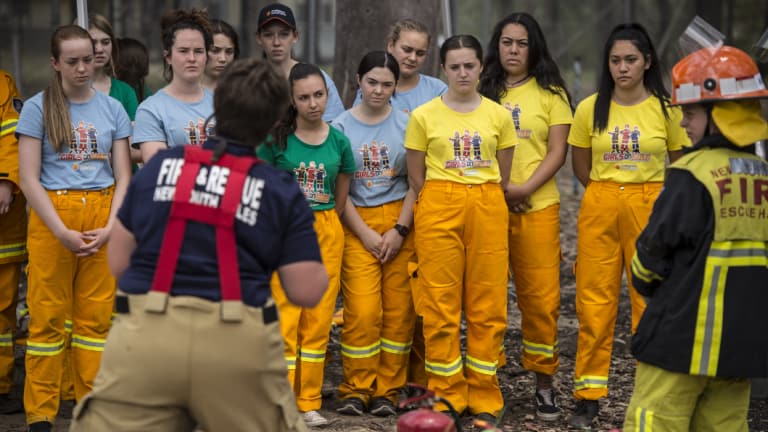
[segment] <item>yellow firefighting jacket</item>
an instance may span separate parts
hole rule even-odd
[[[27,259],[26,242],[27,217],[25,200],[19,189],[18,143],[15,133],[20,111],[22,107],[22,102],[17,90],[13,79],[7,72],[0,70],[0,182],[10,182],[13,186],[13,201],[8,212],[0,217],[0,264],[23,261]]]
[[[641,361],[672,371],[702,376],[735,377],[768,377],[768,338],[764,335],[768,326],[768,196],[768,162],[731,144],[721,135],[712,135],[699,142],[694,150],[673,164],[646,228],[638,239],[636,255],[631,262],[635,289],[650,299],[632,342],[632,353]]]

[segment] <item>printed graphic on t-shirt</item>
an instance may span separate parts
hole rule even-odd
[[[631,163],[638,162],[649,162],[651,159],[651,153],[642,153],[640,140],[641,132],[638,126],[631,127],[626,123],[621,130],[618,125],[607,131],[611,138],[611,151],[603,153],[603,162],[631,162],[630,164],[617,164],[615,168],[620,169],[636,170],[637,166]]]
[[[390,167],[389,150],[385,143],[372,140],[370,144],[363,143],[360,150],[363,164],[362,170],[359,170],[354,173],[354,179],[368,179],[365,184],[369,188],[377,186],[390,186],[392,177],[395,177],[395,170]]]
[[[193,145],[200,146],[206,141],[207,137],[215,135],[214,129],[215,127],[215,122],[211,120],[206,124],[204,118],[198,118],[196,123],[194,120],[189,120],[184,130],[187,131],[189,144]]]
[[[462,135],[457,130],[453,136],[448,138],[453,147],[454,159],[445,162],[445,168],[489,168],[491,165],[491,160],[487,159],[482,159],[481,150],[482,137],[480,136],[478,131],[474,131],[474,134],[470,135],[470,131],[465,129]]]
[[[314,203],[324,204],[330,202],[330,195],[325,187],[325,181],[327,172],[324,163],[317,163],[314,161],[309,161],[308,163],[300,162],[299,167],[293,170],[300,187],[306,198],[311,204]]]
[[[68,149],[64,149],[58,155],[59,160],[74,161],[72,168],[77,171],[82,168],[78,162],[94,160],[109,160],[109,153],[100,153],[98,146],[98,131],[92,123],[89,123],[84,120],[79,120],[76,126],[72,123],[72,133]]]
[[[518,138],[525,139],[530,138],[532,133],[531,129],[521,129],[520,124],[520,117],[522,110],[517,103],[512,106],[509,102],[505,102],[504,107],[511,113],[514,125]]]

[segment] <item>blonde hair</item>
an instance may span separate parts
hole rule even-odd
[[[48,86],[43,93],[43,121],[49,142],[58,152],[72,140],[72,126],[69,108],[63,86],[60,72],[54,70]],[[51,38],[50,52],[52,57],[58,61],[61,54],[61,42],[66,40],[85,39],[92,43],[92,39],[87,31],[77,25],[65,25],[56,29]]]
[[[399,40],[400,36],[403,31],[411,31],[426,34],[427,38],[427,44],[431,44],[431,36],[426,25],[420,21],[410,18],[405,18],[394,23],[390,29],[387,39],[388,43],[394,44]]]

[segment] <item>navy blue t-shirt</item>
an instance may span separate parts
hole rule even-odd
[[[243,302],[252,306],[262,306],[270,296],[270,277],[279,266],[301,261],[322,261],[313,225],[314,215],[297,184],[290,174],[275,168],[266,163],[259,163],[252,167],[244,185],[242,199],[236,215],[235,229]],[[135,236],[137,246],[130,260],[130,265],[118,282],[119,289],[130,294],[143,294],[149,291],[153,280],[178,176],[183,165],[184,147],[175,147],[157,153],[133,178],[118,214],[119,221]],[[190,295],[216,301],[221,299],[215,228],[209,225],[188,221],[171,292],[172,295]],[[197,202],[213,207],[219,206],[226,182],[218,169],[203,165],[196,177],[194,196]],[[227,152],[237,155],[253,155],[253,148],[240,146],[230,143]],[[212,142],[206,142],[204,148],[212,148]]]

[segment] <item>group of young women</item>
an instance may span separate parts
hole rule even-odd
[[[554,420],[561,415],[552,379],[558,368],[558,330],[560,287],[559,195],[554,177],[572,146],[574,172],[586,188],[578,223],[577,310],[580,324],[574,388],[577,407],[570,423],[587,427],[598,416],[597,399],[607,396],[608,370],[622,269],[628,270],[636,239],[659,192],[666,159],[674,160],[687,142],[678,110],[669,106],[657,55],[646,31],[636,23],[615,27],[604,48],[600,88],[572,113],[573,102],[538,24],[528,13],[514,13],[497,23],[485,57],[481,43],[471,35],[450,36],[440,47],[439,58],[447,83],[420,73],[432,40],[426,26],[410,18],[395,22],[384,50],[364,54],[356,73],[360,89],[354,106],[345,111],[327,74],[315,66],[292,59],[291,48],[298,40],[295,18],[289,7],[276,3],[261,10],[256,38],[267,62],[289,80],[289,110],[257,151],[258,158],[292,174],[313,212],[315,232],[330,285],[316,308],[294,306],[274,276],[271,291],[278,308],[289,381],[307,426],[328,424],[319,412],[328,337],[338,293],[342,292],[344,316],[341,344],[344,378],[339,387],[342,414],[395,415],[398,392],[411,378],[409,356],[423,336],[423,368],[428,386],[457,410],[493,422],[505,406],[496,374],[504,359],[503,339],[507,326],[507,287],[511,270],[522,315],[522,364],[536,375],[535,400],[539,419]],[[165,86],[139,104],[131,88],[114,77],[115,38],[106,20],[92,16],[90,33],[73,25],[58,28],[51,39],[53,77],[47,89],[27,101],[16,129],[19,140],[20,186],[31,206],[28,237],[30,333],[28,342],[25,405],[30,430],[50,430],[57,413],[65,358],[65,320],[72,319],[71,354],[75,396],[80,401],[92,387],[110,323],[115,292],[104,249],[131,176],[129,141],[145,163],[162,148],[202,144],[217,134],[212,102],[218,77],[240,53],[235,29],[197,9],[167,11],[161,19]],[[644,302],[631,288],[634,330]],[[461,317],[466,320],[466,348],[460,346]]]

